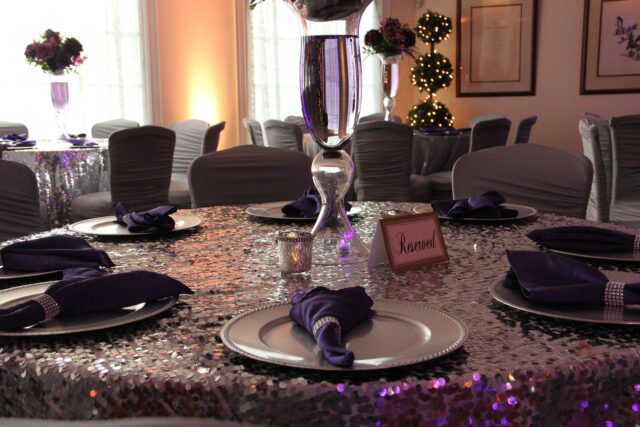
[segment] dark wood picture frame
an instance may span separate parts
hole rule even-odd
[[[537,31],[537,0],[457,0],[456,92],[457,97],[526,96],[534,96],[536,91]],[[511,25],[492,26],[492,19],[497,20],[502,12],[501,24],[505,22]],[[514,37],[499,37],[501,32],[511,30]],[[509,60],[517,53],[517,66]],[[474,40],[482,47],[478,48],[473,46]],[[481,23],[473,28],[474,21]],[[476,21],[472,18],[477,12]],[[515,40],[518,43],[509,43]]]
[[[640,0],[584,0],[584,11],[580,94],[601,94],[634,93],[640,92],[640,25],[633,26],[632,22],[640,22]]]

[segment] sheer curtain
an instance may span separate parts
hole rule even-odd
[[[0,14],[3,18],[0,28],[0,37],[2,41],[3,57],[0,75],[2,98],[0,105],[0,121],[10,121],[23,123],[28,127],[31,135],[37,138],[55,137],[57,130],[54,119],[54,112],[50,98],[50,76],[39,69],[27,63],[24,56],[25,47],[43,33],[48,28],[76,38],[83,44],[86,61],[78,69],[77,73],[67,74],[69,85],[69,105],[66,111],[67,131],[71,133],[89,132],[95,122],[122,117],[145,123],[150,121],[151,113],[146,75],[144,20],[144,0],[59,0],[52,2],[38,0],[0,1]]]
[[[250,100],[249,115],[261,122],[270,119],[282,119],[290,115],[301,116],[299,81],[300,34],[298,18],[282,0],[269,0],[262,3],[249,13],[249,82]],[[363,55],[362,69],[363,89],[361,116],[382,111],[380,60],[374,57],[367,58]],[[360,26],[360,44],[362,49],[366,32],[379,25],[380,15],[373,1],[363,15]]]

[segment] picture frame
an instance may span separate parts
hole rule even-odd
[[[536,84],[537,9],[537,0],[457,0],[456,93],[458,97],[517,96],[535,96]]]
[[[584,9],[583,36],[580,94],[640,93],[640,0],[585,0]]]

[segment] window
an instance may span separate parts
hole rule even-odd
[[[97,122],[122,117],[142,122],[150,122],[151,115],[146,75],[143,0],[58,0],[54,2],[46,2],[38,0],[0,1],[0,14],[3,18],[0,32],[3,48],[3,57],[0,78],[2,82],[2,101],[0,105],[0,120],[18,122],[27,125],[31,135],[37,138],[51,138],[57,135],[54,110],[50,98],[50,76],[27,63],[24,56],[25,47],[48,28],[76,38],[83,44],[86,61],[78,69],[78,73],[67,73],[69,88],[69,104],[66,111],[67,131],[71,133],[89,132],[92,125]]]

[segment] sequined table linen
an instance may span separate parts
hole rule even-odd
[[[492,301],[486,287],[502,278],[507,269],[505,249],[536,249],[524,234],[534,228],[587,223],[581,220],[546,215],[533,222],[481,226],[449,223],[442,225],[451,261],[420,270],[394,274],[385,266],[368,271],[364,263],[346,268],[313,266],[309,278],[287,279],[280,276],[275,239],[276,231],[300,227],[289,224],[273,224],[248,219],[241,207],[220,207],[189,211],[204,219],[199,231],[173,234],[165,238],[143,237],[125,240],[90,239],[93,245],[107,250],[120,271],[147,268],[173,276],[193,288],[195,295],[181,297],[181,302],[166,314],[137,324],[101,332],[36,339],[0,338],[0,416],[82,419],[134,416],[202,416],[274,425],[522,426],[579,426],[632,425],[640,423],[640,336],[637,327],[599,325],[556,320],[521,312]],[[263,304],[286,301],[292,291],[321,285],[333,288],[362,285],[372,297],[416,300],[461,317],[469,326],[469,339],[459,351],[433,361],[401,368],[361,373],[326,373],[281,367],[250,360],[226,349],[218,336],[224,323],[233,316]],[[367,243],[372,237],[376,219],[383,210],[412,208],[404,204],[363,203],[363,215],[354,226]],[[638,271],[638,267],[602,264],[603,268]],[[69,233],[64,228],[47,234]]]
[[[43,220],[43,226],[48,229],[70,223],[70,208],[71,200],[80,195],[89,193],[109,190],[109,158],[106,140],[100,140],[99,147],[74,148],[68,142],[52,140],[53,141],[39,141],[35,147],[27,149],[18,149],[0,150],[3,159],[22,163],[34,170],[38,184]]]

